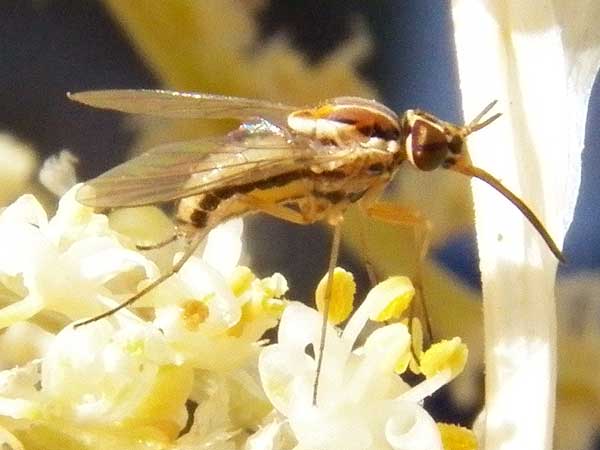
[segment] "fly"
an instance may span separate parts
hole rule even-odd
[[[354,97],[338,97],[311,108],[303,108],[265,101],[225,96],[157,90],[104,90],[68,94],[70,99],[99,108],[171,118],[238,119],[242,122],[239,128],[223,136],[163,145],[118,166],[88,182],[78,191],[77,198],[82,204],[97,208],[131,207],[178,200],[177,220],[194,228],[187,249],[171,270],[115,308],[78,324],[82,325],[106,317],[131,304],[181,269],[210,230],[226,220],[258,211],[293,223],[306,224],[325,221],[334,227],[334,242],[329,263],[330,281],[336,261],[343,213],[352,203],[359,202],[369,210],[403,162],[423,172],[442,168],[480,179],[492,187],[516,206],[537,231],[556,258],[564,262],[562,254],[542,223],[528,206],[491,174],[471,164],[466,151],[466,136],[496,121],[500,113],[483,119],[496,103],[491,103],[470,123],[462,126],[449,123],[421,110],[409,110],[400,116],[377,101]],[[317,372],[321,365],[325,334],[323,330]]]

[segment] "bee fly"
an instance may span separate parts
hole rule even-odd
[[[85,184],[78,192],[77,199],[84,205],[100,208],[131,207],[178,200],[177,220],[195,228],[185,252],[172,269],[117,307],[78,324],[83,325],[110,315],[133,302],[179,271],[209,231],[223,221],[250,213],[261,212],[298,224],[307,224],[324,221],[334,226],[334,243],[329,263],[330,281],[339,248],[341,218],[347,207],[358,201],[369,210],[402,163],[406,162],[418,170],[427,171],[444,168],[483,180],[514,204],[535,228],[557,259],[563,260],[562,254],[541,222],[527,205],[490,174],[470,164],[465,146],[466,137],[497,119],[500,113],[483,120],[495,103],[491,103],[469,124],[462,126],[447,123],[421,110],[408,110],[401,117],[377,101],[353,97],[339,97],[312,108],[301,108],[265,101],[214,95],[155,90],[105,90],[68,94],[70,99],[95,107],[171,118],[240,119],[241,127],[224,136],[163,145],[118,166]],[[331,280],[326,295],[331,296]],[[321,351],[325,333],[321,332]]]

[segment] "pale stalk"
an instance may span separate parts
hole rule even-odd
[[[537,214],[560,247],[572,218],[580,180],[580,161],[588,99],[599,62],[598,33],[591,22],[598,14],[598,6],[591,2],[571,2],[567,5],[557,1],[505,1],[453,0],[452,7],[459,72],[465,117],[467,121],[490,100],[497,99],[504,116],[494,124],[469,138],[470,153],[474,164],[492,173],[526,202]],[[556,375],[556,318],[553,291],[557,262],[534,230],[516,210],[489,187],[475,179],[473,186],[484,301],[486,384],[486,421],[483,442],[485,449],[522,450],[551,449]]]

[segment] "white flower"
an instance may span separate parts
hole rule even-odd
[[[191,257],[179,273],[149,294],[147,300],[155,306],[155,326],[161,330],[177,353],[179,358],[198,368],[214,371],[228,371],[244,365],[249,358],[256,357],[259,347],[258,340],[266,330],[275,326],[284,305],[279,299],[287,289],[285,282],[280,286],[278,282],[282,277],[278,274],[264,280],[254,279],[245,288],[236,293],[228,280],[198,257]],[[238,273],[238,276],[246,277],[247,273]]]
[[[4,205],[23,192],[33,176],[38,163],[34,150],[29,146],[8,133],[2,132],[0,135],[0,161],[4,162],[0,167],[0,180],[2,180],[2,188],[0,194],[0,205]]]
[[[58,154],[52,155],[46,159],[43,163],[38,176],[40,183],[55,195],[62,196],[77,183],[76,168],[78,161],[77,157],[67,150],[61,150]]]
[[[184,361],[199,369],[224,372],[243,366],[249,358],[256,358],[259,345],[258,341],[267,329],[275,327],[284,305],[280,299],[287,290],[287,283],[281,275],[277,274],[262,280],[256,278],[249,269],[237,266],[242,247],[241,236],[243,228],[241,218],[224,223],[210,232],[202,256],[192,255],[179,272],[151,291],[137,302],[136,306],[153,307],[155,316],[153,323],[164,334],[176,356],[177,361]],[[172,256],[172,261],[176,261],[182,255],[178,253]],[[123,212],[118,219],[122,222],[127,213]],[[140,287],[152,280],[148,278]]]
[[[441,370],[411,389],[398,375],[396,369],[401,366],[405,368],[410,355],[411,340],[407,327],[400,323],[384,326],[371,333],[362,346],[355,348],[359,333],[363,330],[369,317],[376,318],[392,310],[402,297],[413,296],[414,290],[406,278],[397,277],[380,284],[350,318],[343,332],[339,333],[334,327],[328,326],[324,357],[317,396],[317,405],[313,405],[313,388],[315,380],[316,360],[305,352],[307,348],[318,349],[322,314],[299,303],[291,303],[284,312],[279,328],[277,344],[264,348],[259,358],[259,371],[266,394],[275,407],[287,420],[298,442],[296,450],[319,450],[416,449],[431,450],[442,449],[441,438],[435,422],[421,406],[421,401],[455,376],[450,369]],[[273,433],[273,428],[265,427],[263,433]],[[387,297],[387,301],[382,301],[382,295]]]
[[[50,404],[53,414],[79,422],[106,423],[118,422],[134,415],[135,411],[145,401],[155,385],[160,368],[173,363],[170,349],[163,336],[156,328],[142,324],[131,324],[120,329],[116,328],[107,321],[100,321],[77,329],[69,327],[62,330],[53,341],[41,364],[41,392]]]
[[[124,248],[117,239],[117,234],[110,230],[106,217],[98,214],[76,202],[75,197],[76,187],[61,199],[57,213],[52,219],[48,221],[45,211],[32,195],[24,195],[0,214],[0,246],[3,250],[0,254],[0,278],[5,288],[12,292],[18,300],[0,310],[0,329],[31,317],[42,310],[58,311],[73,320],[102,312],[104,303],[115,303],[116,299],[105,285],[118,275],[138,267],[143,269],[148,276],[157,272],[154,264],[138,253]]]
[[[232,422],[229,409],[223,406],[230,404],[231,394],[224,380],[209,378],[205,384],[209,386],[206,390],[207,392],[200,401],[194,415],[193,424],[189,432],[179,438],[174,446],[174,450],[194,450],[198,449],[223,450],[233,450],[237,448],[231,438],[237,435],[239,431]]]
[[[154,305],[156,317],[154,323],[157,328],[161,329],[181,358],[198,367],[213,370],[239,359],[246,359],[245,352],[239,352],[234,338],[227,335],[229,329],[237,324],[241,317],[241,305],[234,296],[224,277],[205,263],[202,259],[194,256],[189,259],[180,272],[148,294],[143,302],[150,302]]]
[[[29,322],[20,322],[12,325],[4,330],[0,335],[0,347],[2,350],[0,353],[0,370],[6,369],[27,364],[31,360],[41,358],[54,338],[53,334],[39,326]]]
[[[32,425],[30,434],[49,432],[68,435],[74,440],[81,439],[82,443],[101,430],[112,439],[136,439],[138,435],[148,442],[175,439],[187,420],[186,401],[192,389],[193,371],[191,367],[174,365],[172,359],[172,352],[160,331],[146,323],[129,324],[126,328],[117,328],[108,321],[102,321],[75,329],[67,327],[58,334],[41,360],[34,360],[23,367],[0,372],[0,415],[27,421]]]
[[[263,350],[261,338],[266,329],[275,326],[287,302],[281,299],[288,285],[279,273],[260,280],[247,268],[235,265],[239,256],[241,227],[234,223],[214,231],[207,255],[216,255],[215,247],[229,246],[232,255],[218,262],[225,275],[198,256],[192,256],[180,271],[140,300],[135,306],[153,310],[153,319],[147,321],[124,310],[112,317],[77,328],[68,325],[55,335],[24,327],[21,321],[42,310],[59,311],[71,321],[113,304],[158,276],[157,264],[139,253],[122,246],[135,238],[135,228],[125,226],[131,234],[115,232],[106,217],[76,203],[73,190],[64,196],[56,216],[49,221],[40,205],[30,196],[25,196],[0,214],[0,240],[15,249],[13,258],[0,256],[0,272],[4,286],[17,301],[0,311],[9,331],[2,340],[9,343],[13,333],[39,333],[39,341],[28,354],[40,358],[31,361],[17,353],[10,358],[22,358],[25,365],[0,372],[0,417],[10,425],[0,435],[16,448],[29,442],[46,441],[49,437],[74,443],[72,448],[91,447],[100,449],[157,447],[176,449],[200,448],[226,450],[288,447],[294,444],[296,450],[358,449],[442,449],[439,428],[422,407],[421,401],[455,376],[467,357],[457,338],[422,354],[420,370],[428,379],[412,388],[399,377],[411,358],[411,338],[405,325],[398,323],[375,330],[358,349],[355,345],[368,320],[383,321],[398,317],[407,307],[415,291],[406,277],[395,277],[377,285],[340,334],[330,325],[317,405],[312,403],[315,361],[304,352],[308,345],[317,346],[322,315],[300,304],[292,304],[279,331],[279,343]],[[351,274],[336,268],[334,282],[331,316],[338,323],[348,318],[355,289]],[[135,211],[122,212],[116,222],[130,225]],[[146,209],[136,211],[146,217],[155,217],[157,212]],[[322,303],[325,287],[322,282],[316,293]],[[176,259],[172,247],[158,250]],[[188,420],[193,419],[191,429],[179,437]],[[198,405],[192,419],[189,405]],[[265,425],[247,440],[259,424]]]
[[[139,448],[156,445],[174,448],[193,448],[236,449],[234,437],[260,420],[272,410],[261,389],[256,368],[261,336],[266,329],[275,326],[285,303],[280,298],[288,288],[284,278],[278,275],[258,280],[248,268],[236,267],[241,247],[241,222],[237,221],[218,228],[209,237],[209,261],[218,264],[224,275],[197,256],[192,256],[182,270],[137,303],[137,307],[153,307],[155,320],[146,321],[124,310],[113,317],[76,328],[67,326],[55,336],[23,321],[42,311],[58,311],[72,321],[99,312],[106,306],[112,306],[158,276],[157,265],[139,252],[127,249],[121,243],[133,244],[141,217],[153,219],[153,233],[145,236],[150,239],[167,229],[157,209],[123,210],[112,220],[76,203],[75,188],[62,198],[58,212],[50,221],[33,196],[24,196],[0,214],[0,241],[11,251],[0,256],[0,273],[7,297],[16,300],[0,311],[0,320],[9,330],[1,336],[3,343],[12,343],[17,336],[40,336],[27,353],[16,352],[4,354],[4,365],[16,360],[25,366],[0,372],[0,416],[24,424],[27,431],[15,435],[26,442],[45,439],[45,434],[74,443],[77,448],[93,443],[96,448]],[[179,440],[178,435],[188,420],[187,401],[198,403],[192,430]],[[157,259],[176,258],[171,247],[153,251]],[[216,261],[216,246],[229,253]],[[14,431],[12,426],[0,434],[8,439]]]
[[[35,360],[24,367],[18,367],[8,370],[0,372],[0,416],[6,416],[15,419],[33,419],[40,416],[41,410],[41,396],[38,391],[39,381],[39,372],[40,360]]]
[[[498,99],[503,117],[484,131],[474,134],[469,142],[473,162],[499,178],[537,212],[560,247],[572,218],[580,182],[581,162],[588,100],[600,63],[600,34],[596,19],[600,13],[600,4],[596,1],[573,1],[551,0],[505,2],[501,1],[453,0],[452,5],[458,65],[465,118],[471,118],[487,99]],[[514,209],[477,181],[473,183],[477,234],[484,300],[486,363],[486,416],[485,449],[539,450],[552,448],[556,370],[556,319],[553,290],[557,263],[533,230]]]

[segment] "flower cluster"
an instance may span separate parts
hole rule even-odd
[[[408,449],[476,448],[472,436],[465,428],[437,424],[423,408],[422,400],[455,377],[465,364],[466,348],[458,338],[436,344],[425,352],[415,351],[407,325],[395,320],[407,309],[415,291],[406,277],[393,277],[377,285],[352,315],[355,286],[351,274],[336,268],[332,282],[330,310],[318,391],[314,395],[322,314],[300,303],[284,300],[287,284],[280,274],[261,279],[238,263],[241,250],[241,221],[226,223],[212,232],[201,255],[194,255],[179,272],[146,295],[130,310],[123,310],[106,319],[76,328],[76,322],[115,305],[146,285],[180,254],[170,246],[147,252],[136,251],[136,239],[160,241],[171,225],[157,208],[118,211],[108,217],[79,204],[75,198],[76,186],[64,195],[54,216],[50,220],[35,198],[26,194],[0,213],[0,240],[5,251],[0,254],[0,280],[2,285],[0,379],[0,442],[13,449],[102,449],[127,448],[247,450]],[[423,381],[411,387],[399,376],[410,366],[422,374]],[[262,334],[279,324],[277,343],[267,346]],[[317,304],[325,303],[326,277],[316,290]],[[368,322],[394,321],[367,333]]]
[[[297,441],[296,450],[371,449],[442,449],[442,439],[438,426],[422,406],[423,400],[449,381],[462,370],[466,361],[466,348],[458,338],[437,343],[420,356],[420,371],[427,377],[413,388],[398,376],[406,370],[413,356],[411,337],[407,325],[399,322],[381,326],[367,336],[361,346],[358,339],[369,320],[382,321],[396,318],[405,310],[414,294],[414,289],[407,277],[392,277],[376,286],[348,320],[342,331],[328,325],[323,362],[319,375],[318,392],[313,396],[315,384],[322,316],[319,312],[299,303],[292,303],[285,309],[279,328],[278,343],[265,348],[260,355],[259,369],[265,392],[281,417],[286,417],[287,429],[283,427],[276,434],[291,433]],[[351,275],[338,267],[334,274],[329,323],[343,322],[350,313],[355,286]],[[307,347],[315,350],[316,358],[309,356],[306,352]],[[263,433],[273,433],[273,429],[264,429]],[[317,289],[317,299],[323,290]],[[325,278],[320,286],[327,284]],[[273,445],[272,449],[283,447]]]
[[[180,432],[190,420],[190,411],[197,405],[195,416],[207,414],[206,409],[216,395],[227,419],[199,433],[196,425],[189,433],[209,440],[213,434],[223,441],[231,435],[230,430],[241,430],[270,411],[256,376],[255,363],[261,345],[260,336],[276,324],[285,303],[281,299],[287,288],[285,279],[279,274],[258,280],[249,269],[236,266],[239,255],[241,223],[229,223],[214,232],[205,247],[206,259],[194,255],[184,269],[139,302],[139,311],[147,320],[126,310],[106,320],[75,328],[74,323],[117,304],[159,275],[163,259],[179,257],[170,249],[147,255],[135,250],[135,243],[128,234],[138,231],[127,226],[134,222],[161,233],[159,210],[120,211],[113,217],[97,214],[75,201],[76,186],[62,198],[55,216],[51,220],[33,196],[24,195],[0,214],[0,239],[4,250],[0,256],[0,274],[4,307],[0,309],[0,343],[3,349],[0,366],[7,369],[0,373],[0,426],[4,427],[2,439],[14,448],[47,447],[49,440],[61,441],[61,448],[134,448],[146,445],[175,446]],[[226,238],[235,261],[219,260],[220,271],[210,266],[210,249]]]

